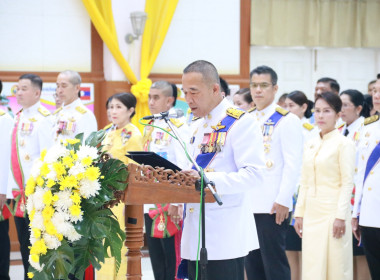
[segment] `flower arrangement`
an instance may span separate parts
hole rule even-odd
[[[25,191],[27,198],[27,211],[30,219],[31,241],[29,262],[31,266],[27,277],[35,279],[68,279],[68,274],[74,274],[76,278],[82,279],[85,269],[91,264],[98,270],[106,257],[115,257],[118,270],[121,259],[121,249],[125,238],[125,234],[109,207],[119,202],[120,194],[125,190],[128,173],[126,167],[120,160],[112,159],[106,154],[102,152],[101,142],[104,137],[104,130],[90,134],[83,145],[83,134],[78,135],[75,139],[70,139],[63,143],[55,145],[47,151],[43,151],[40,158],[33,165],[31,175],[26,184]],[[109,247],[110,256],[106,253]]]

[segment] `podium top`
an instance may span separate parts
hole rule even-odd
[[[178,166],[164,158],[153,152],[137,151],[133,152],[129,152],[125,155],[136,162],[140,164],[147,165],[154,167],[162,167],[165,169],[169,169],[175,171],[180,171],[182,170]]]

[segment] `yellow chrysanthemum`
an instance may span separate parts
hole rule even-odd
[[[62,160],[62,164],[69,168],[70,168],[75,165],[73,163],[74,159],[70,156],[65,156],[67,157],[63,157]]]
[[[59,178],[64,175],[66,174],[66,170],[63,164],[59,162],[55,162],[54,164],[53,162],[53,168],[57,175],[57,178]]]
[[[72,216],[76,216],[76,217],[80,215],[81,213],[81,209],[79,205],[74,205],[76,204],[72,205],[69,209]]]
[[[41,161],[44,161],[44,159],[47,153],[47,149],[46,148],[42,150],[40,155],[41,157]]]
[[[91,157],[86,157],[81,160],[82,165],[87,166],[91,165],[92,161]]]
[[[47,248],[44,239],[40,239],[33,244],[30,249],[30,254],[43,255],[45,255],[47,252]]]
[[[27,275],[28,278],[31,279],[34,277],[34,273],[32,272],[28,272]]]
[[[76,160],[78,159],[78,155],[76,154],[74,150],[70,150],[70,154],[73,159]]]
[[[40,169],[40,172],[41,176],[47,176],[45,175],[49,174],[50,170],[47,163],[43,163]]]
[[[70,196],[70,197],[74,204],[80,204],[81,200],[81,198],[79,194],[78,193],[74,193],[74,194]]]
[[[46,183],[46,186],[49,188],[53,187],[55,185],[55,181],[51,179],[48,179]]]
[[[54,213],[54,208],[50,205],[48,206],[46,206],[42,212],[42,215],[45,221],[50,220]]]
[[[66,188],[73,188],[77,186],[78,185],[78,181],[77,180],[74,176],[70,175],[62,178],[59,183],[60,185],[60,190],[64,190]]]
[[[91,167],[87,168],[87,169],[85,173],[85,175],[89,180],[93,181],[98,179],[100,175],[100,171],[98,167]]]
[[[34,262],[39,263],[39,256],[35,254],[34,254],[32,255],[31,256],[31,260]]]
[[[41,233],[40,229],[37,228],[33,228],[32,231],[35,238],[39,239],[41,237]]]
[[[51,191],[50,190],[46,192],[45,192],[43,196],[43,203],[46,205],[51,205],[53,200],[53,196]]]
[[[30,176],[26,183],[25,191],[25,195],[28,196],[34,193],[35,191],[36,182],[35,181],[33,177],[31,176]]]
[[[53,198],[52,198],[54,202],[58,201],[59,197],[56,193],[54,196],[53,194]]]
[[[63,240],[63,235],[61,234],[56,234],[56,236],[60,242],[61,241]]]
[[[44,182],[43,178],[40,176],[39,175],[36,179],[36,181],[37,185],[41,187],[42,185],[43,187]]]
[[[29,217],[30,221],[33,221],[34,220],[35,210],[34,208],[33,210],[29,212]]]
[[[55,235],[57,234],[57,230],[54,225],[51,221],[48,221],[44,223],[46,232],[51,235]]]
[[[66,142],[72,145],[74,145],[80,142],[80,140],[78,139],[66,139]]]

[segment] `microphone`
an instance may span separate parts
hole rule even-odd
[[[173,109],[175,110],[170,110],[165,112],[161,112],[161,113],[148,116],[143,117],[144,120],[158,119],[173,118],[179,118],[183,116],[185,116],[184,115],[183,111],[178,109]]]

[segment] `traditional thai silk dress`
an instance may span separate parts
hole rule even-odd
[[[142,135],[136,126],[130,123],[122,128],[114,130],[110,130],[107,134],[105,140],[103,141],[104,149],[110,153],[112,157],[119,159],[126,164],[134,162],[124,155],[129,151],[143,151],[142,142]],[[96,280],[117,280],[126,279],[127,269],[127,259],[126,257],[127,249],[124,245],[121,252],[121,263],[119,271],[116,276],[116,267],[114,258],[107,258],[99,271],[96,272]],[[125,206],[122,202],[113,207],[112,210],[119,222],[121,229],[125,230]]]
[[[342,135],[335,129],[322,137],[315,137],[306,143],[304,150],[300,189],[295,213],[295,217],[303,217],[302,260],[302,279],[339,280],[353,280],[352,253],[351,214],[350,201],[353,188],[353,180],[355,165],[355,148],[353,142]],[[333,224],[336,219],[346,220],[346,232],[340,239],[333,238]]]

